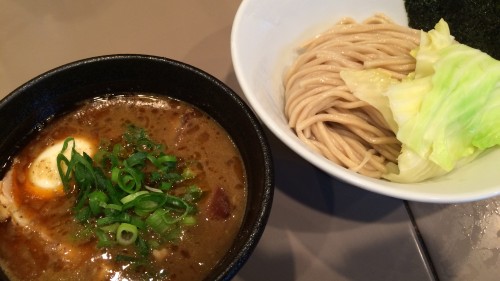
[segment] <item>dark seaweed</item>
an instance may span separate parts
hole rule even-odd
[[[407,12],[410,27],[427,31],[434,28],[434,25],[442,18],[449,24],[451,32],[457,41],[472,47],[479,49],[488,54],[496,59],[500,59],[500,0],[405,0],[405,7]]]

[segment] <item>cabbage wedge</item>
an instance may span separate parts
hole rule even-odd
[[[368,102],[382,113],[402,144],[402,150],[398,160],[398,165],[388,164],[388,172],[384,175],[386,179],[397,182],[417,182],[447,173],[460,166],[469,162],[486,149],[500,144],[500,63],[487,54],[455,41],[446,22],[440,19],[433,30],[421,33],[420,46],[411,52],[417,61],[415,71],[402,81],[392,81],[379,70],[344,71],[340,73],[349,88],[357,97]]]

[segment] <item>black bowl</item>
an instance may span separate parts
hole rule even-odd
[[[205,280],[230,280],[244,264],[260,239],[268,218],[272,203],[274,183],[271,152],[261,125],[249,107],[228,87],[212,76],[192,66],[166,58],[141,55],[113,55],[91,58],[74,62],[52,70],[33,79],[15,90],[0,102],[0,179],[4,176],[14,155],[25,145],[30,136],[38,131],[49,118],[69,112],[77,103],[100,96],[123,92],[144,92],[167,96],[187,102],[206,112],[224,127],[238,147],[246,167],[248,183],[248,201],[243,223],[235,241],[230,250]]]

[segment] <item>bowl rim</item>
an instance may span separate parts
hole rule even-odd
[[[295,139],[290,137],[290,133],[296,135],[291,130],[287,131],[275,124],[276,120],[264,106],[257,96],[252,94],[255,90],[248,79],[246,79],[247,68],[244,67],[242,59],[243,54],[239,48],[239,39],[244,35],[240,33],[244,21],[248,19],[247,15],[251,5],[255,5],[255,1],[243,0],[238,9],[232,25],[230,47],[234,70],[238,81],[244,94],[252,108],[270,131],[283,143],[303,159],[309,162],[322,171],[335,178],[359,188],[372,192],[399,199],[418,202],[433,203],[458,203],[476,201],[492,197],[500,194],[500,189],[488,188],[490,189],[475,190],[453,194],[436,192],[436,193],[412,190],[394,187],[406,185],[406,184],[390,182],[371,178],[361,175],[335,164],[302,145],[298,143],[298,138]]]
[[[173,59],[159,56],[142,54],[111,54],[85,58],[70,62],[51,69],[40,74],[29,80],[15,89],[0,100],[0,111],[22,98],[23,93],[29,89],[59,73],[78,68],[82,66],[104,62],[129,60],[152,61],[171,66],[179,67],[193,73],[212,84],[231,100],[251,126],[258,139],[258,145],[262,152],[263,175],[262,200],[259,204],[259,209],[249,229],[243,228],[247,215],[256,206],[250,206],[247,204],[244,217],[235,241],[240,238],[245,237],[245,242],[235,249],[236,242],[214,267],[219,269],[216,274],[209,273],[210,280],[228,280],[235,276],[248,259],[256,247],[265,229],[271,211],[274,194],[274,173],[273,160],[270,146],[263,126],[248,104],[227,85],[212,75],[192,65]],[[0,163],[0,170],[6,172],[12,160],[13,155],[6,155],[10,157],[5,163]],[[0,268],[0,278],[2,278],[3,271]],[[9,153],[15,155],[19,150]],[[34,128],[38,124],[29,124]],[[34,131],[24,133],[31,135]],[[1,123],[0,127],[2,127],[7,123]],[[226,266],[219,267],[225,262]],[[0,146],[7,144],[0,142]]]

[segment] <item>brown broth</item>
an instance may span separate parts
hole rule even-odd
[[[0,258],[3,268],[13,280],[112,280],[121,280],[125,278],[136,280],[202,280],[229,249],[240,227],[246,205],[246,182],[245,169],[238,151],[228,135],[213,119],[199,110],[185,103],[162,97],[125,95],[106,99],[99,99],[86,104],[71,113],[50,122],[17,156],[12,168],[12,182],[13,198],[30,224],[21,227],[9,220],[0,224]],[[199,172],[195,182],[206,192],[198,204],[197,224],[184,230],[181,241],[164,245],[157,250],[148,266],[140,266],[134,269],[127,263],[113,261],[115,255],[134,249],[109,249],[96,247],[96,241],[78,238],[77,234],[83,231],[83,227],[75,221],[70,211],[75,199],[72,195],[59,196],[51,199],[39,199],[24,192],[25,173],[32,161],[48,146],[69,136],[82,136],[97,142],[101,139],[113,139],[122,135],[126,123],[132,123],[145,129],[153,141],[167,145],[167,152],[187,161],[196,161]]]

